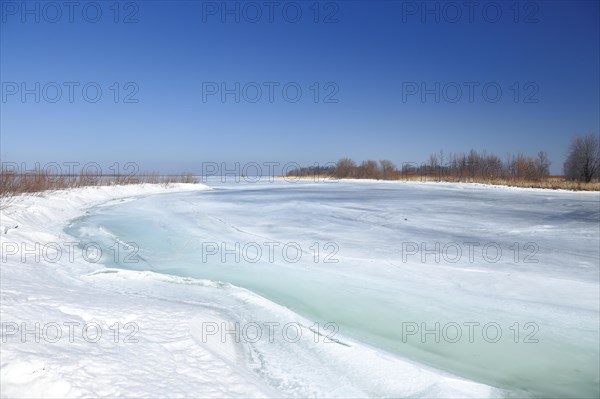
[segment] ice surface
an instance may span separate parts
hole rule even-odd
[[[178,194],[141,200],[136,203],[99,210],[72,229],[80,238],[97,239],[98,235],[84,233],[85,226],[102,226],[124,241],[135,241],[140,247],[141,263],[114,266],[227,282],[247,288],[315,322],[334,322],[340,327],[340,334],[432,366],[523,395],[570,396],[594,396],[598,391],[599,257],[599,194],[516,189],[460,184],[427,184],[392,182],[277,182],[217,185],[211,192]],[[242,253],[239,262],[229,254],[223,263],[221,249],[261,242],[298,243],[304,251],[300,262],[289,263],[275,250],[275,260],[269,263],[265,251],[256,264],[244,260],[257,254]],[[457,342],[419,334],[403,341],[402,328],[412,323],[432,329],[438,321],[441,327],[457,322],[467,334],[465,323],[479,323],[471,343],[466,335]],[[414,243],[430,248],[456,242],[464,252],[455,264],[432,253],[423,260],[420,252],[403,260],[403,245]],[[338,263],[323,263],[324,243],[336,243]],[[489,322],[501,328],[502,338],[493,343],[494,329],[487,330],[491,338],[483,340],[481,327]],[[219,243],[220,253],[202,258],[207,243]],[[364,391],[368,395],[393,395],[400,391]],[[314,263],[314,242],[320,247],[321,262]],[[470,260],[466,243],[473,243],[473,261]],[[499,260],[494,262],[496,246],[503,250]],[[453,260],[455,254],[450,247],[447,258]],[[487,259],[480,251],[488,244]]]
[[[10,230],[2,239],[72,239],[58,229],[92,203],[105,205],[89,209],[88,215],[73,220],[66,231],[78,240],[103,243],[103,262],[34,265],[11,261],[2,265],[2,320],[103,320],[107,327],[116,321],[134,321],[139,324],[141,343],[90,348],[88,343],[61,345],[19,343],[9,339],[2,351],[2,396],[31,395],[51,386],[61,395],[144,394],[211,396],[313,396],[474,397],[507,396],[598,397],[599,255],[599,194],[501,188],[473,185],[359,181],[318,183],[277,181],[251,184],[212,184],[214,190],[132,198],[135,192],[28,199],[26,214],[16,205],[8,216],[4,210],[2,224],[25,223],[25,229]],[[236,323],[299,323],[304,334],[296,344],[283,340],[234,343],[202,335],[203,323],[224,323],[230,328]],[[402,326],[408,323],[437,323],[498,323],[504,336],[493,344],[476,335],[473,343],[464,338],[455,343],[417,335],[402,341]],[[403,243],[424,243],[430,248],[436,244],[475,242],[499,244],[504,254],[495,264],[477,255],[472,263],[465,253],[458,262],[435,261],[433,254],[422,261],[420,254],[402,258]],[[234,247],[234,243],[298,243],[304,251],[298,263],[286,262],[279,251],[271,263],[264,252],[257,263],[216,255],[202,257],[207,242]],[[110,248],[116,243],[136,242],[140,263],[115,262]],[[329,321],[338,324],[337,342],[315,342],[314,322],[322,326]],[[336,263],[323,263],[326,242],[337,244]],[[527,242],[536,244],[535,263],[523,263]],[[531,329],[523,328],[529,322],[539,343],[523,343]],[[64,203],[67,197],[70,211],[55,215]],[[314,262],[314,242],[320,247],[320,261]],[[519,242],[518,263],[511,247]],[[519,343],[513,342],[516,322]]]

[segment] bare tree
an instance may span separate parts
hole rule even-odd
[[[382,178],[387,180],[392,179],[394,174],[396,171],[396,166],[391,161],[387,160],[380,160],[379,163],[380,163],[380,167],[382,174]]]
[[[341,158],[336,164],[336,178],[350,178],[355,177],[356,169],[356,163],[352,159],[348,158]]]
[[[539,151],[538,154],[536,161],[537,170],[539,179],[543,179],[549,175],[549,168],[551,164],[551,162],[548,157],[547,153],[544,151]]]
[[[428,164],[429,168],[434,169],[438,166],[438,158],[437,154],[430,154]]]
[[[381,174],[376,161],[372,160],[362,161],[358,169],[358,177],[360,178],[375,179],[379,179]]]
[[[445,166],[445,154],[443,149],[440,149],[438,156],[439,162],[439,163],[441,166]]]
[[[572,139],[567,159],[564,164],[564,174],[570,179],[589,182],[593,179],[598,179],[600,174],[600,141],[597,135],[590,133],[585,136],[578,136]]]

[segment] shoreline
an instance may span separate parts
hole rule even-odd
[[[215,342],[199,345],[190,345],[190,326],[170,314],[160,299],[142,298],[130,302],[127,294],[98,286],[95,276],[106,276],[111,271],[102,264],[84,259],[80,251],[62,255],[56,262],[49,262],[59,251],[47,252],[38,258],[30,251],[37,245],[67,243],[71,238],[62,230],[70,221],[85,214],[86,210],[103,203],[166,193],[209,190],[208,185],[178,183],[167,186],[152,184],[113,186],[90,186],[15,197],[8,207],[0,210],[0,241],[3,251],[0,271],[2,328],[1,397],[46,397],[153,396],[188,396],[193,392],[205,396],[242,396],[265,397],[269,390],[248,375],[226,363],[227,353]],[[200,371],[197,378],[190,377],[192,370],[188,368],[195,358],[201,359],[212,368],[219,371],[220,378],[216,381]],[[164,352],[163,344],[191,346],[183,353],[176,349],[167,351],[160,364],[147,358],[145,352]],[[198,306],[195,316],[225,321]],[[133,278],[152,278],[151,273],[130,272]],[[131,375],[131,366],[143,368]],[[15,243],[22,247],[13,255]],[[165,323],[174,327],[169,330],[164,329]]]
[[[128,396],[279,397],[283,394],[241,365],[240,347],[214,339],[202,340],[199,324],[206,322],[230,323],[223,310],[194,299],[193,290],[199,285],[213,289],[220,289],[219,283],[147,272],[106,268],[102,263],[89,262],[78,252],[72,258],[64,256],[56,262],[37,260],[31,255],[23,262],[6,244],[15,242],[32,249],[35,243],[66,242],[72,238],[63,231],[66,225],[92,207],[121,200],[165,193],[209,190],[204,184],[175,184],[169,187],[148,184],[140,185],[87,187],[20,196],[8,208],[0,209],[3,256],[0,274],[2,301],[0,306],[3,322],[2,372],[2,397],[81,396]],[[496,388],[455,376],[450,373],[387,354],[372,347],[349,340],[349,348],[336,345],[327,348],[324,352],[352,363],[354,372],[364,367],[364,361],[373,362],[372,366],[391,377],[403,375],[399,387],[417,381],[424,387],[433,387],[446,396],[462,397],[470,393],[478,397],[500,395]],[[247,290],[232,286],[230,294],[261,307],[269,305],[271,314],[284,315],[281,320],[301,320],[306,326],[310,324],[290,311]],[[98,325],[103,339],[92,343],[76,328]],[[132,323],[140,329],[135,336],[140,342],[124,343],[131,332]],[[49,342],[45,333],[55,339],[57,325],[65,330],[59,342]],[[74,339],[64,326],[66,322],[76,325]],[[35,342],[36,330],[36,323],[41,325],[42,342]],[[183,298],[168,291],[174,282]],[[23,339],[22,331],[12,331],[16,327],[31,332]],[[416,394],[415,387],[406,387],[408,396]],[[115,325],[121,335],[114,341]],[[11,331],[4,328],[10,323]]]
[[[527,190],[540,190],[556,192],[585,192],[600,193],[600,182],[580,183],[590,185],[593,187],[576,189],[577,188],[570,188],[539,186],[540,182],[515,182],[513,185],[508,182],[462,181],[451,181],[436,179],[411,178],[391,179],[350,178],[340,178],[327,175],[308,175],[306,176],[275,176],[274,178],[292,182],[297,181],[311,180],[318,182],[330,181],[332,182],[345,181],[362,182],[360,181],[376,182],[399,183],[438,184],[467,185],[480,186],[492,188],[522,189]],[[571,184],[579,184],[575,182]]]

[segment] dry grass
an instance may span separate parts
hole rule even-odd
[[[405,174],[397,173],[390,179],[385,180],[404,181],[431,182],[452,182],[475,183],[514,187],[550,189],[558,189],[578,191],[600,191],[600,181],[586,183],[582,182],[569,180],[562,176],[550,176],[540,180],[531,181],[520,179],[479,178],[455,178],[449,177],[441,178],[438,176],[423,176],[416,174]],[[282,178],[289,180],[299,179],[321,181],[328,180],[337,180],[337,177],[330,175],[312,175],[308,176],[279,176]]]
[[[52,175],[44,172],[34,173],[18,173],[11,171],[0,170],[0,198],[5,199],[24,193],[35,194],[47,191],[89,186],[102,186],[117,185],[140,184],[144,183],[153,184],[190,183],[198,183],[198,179],[190,173],[184,173],[180,175],[161,175],[157,173],[153,173],[136,175],[98,175],[90,174],[68,175]]]
[[[416,176],[405,176],[393,180],[420,181],[443,182],[458,182],[497,185],[513,187],[551,189],[558,189],[578,191],[600,191],[600,182],[591,182],[587,183],[578,181],[569,180],[561,176],[551,176],[537,180],[494,178],[483,178],[479,177],[471,178],[441,178],[434,176]]]

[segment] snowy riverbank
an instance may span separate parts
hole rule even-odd
[[[68,220],[78,217],[89,207],[105,202],[169,192],[208,189],[203,185],[172,184],[167,187],[159,185],[141,185],[102,187],[91,187],[18,197],[1,213],[2,235],[1,295],[2,335],[1,367],[2,397],[145,396],[264,396],[264,392],[252,379],[230,366],[221,358],[195,342],[185,315],[157,299],[103,289],[85,278],[104,267],[83,258],[82,250],[65,244],[73,241],[62,231]],[[33,250],[22,261],[23,249]],[[19,247],[15,254],[14,243]]]
[[[315,343],[308,327],[310,322],[290,311],[246,290],[205,280],[198,280],[142,271],[108,269],[96,260],[92,246],[85,251],[63,230],[70,221],[82,216],[89,207],[135,200],[142,196],[181,191],[206,190],[207,186],[176,184],[166,187],[155,185],[91,187],[19,197],[1,212],[0,240],[2,245],[1,284],[2,343],[1,362],[2,397],[158,396],[162,397],[371,396],[375,392],[395,392],[394,396],[429,397],[480,397],[501,396],[501,391],[407,361],[350,340],[345,340],[344,345]],[[258,321],[293,322],[307,331],[298,344],[289,344],[284,348],[289,365],[270,364],[269,350],[280,351],[283,346],[264,344],[258,350],[247,343],[235,343],[219,334],[206,335],[206,325],[232,328],[232,323]],[[303,360],[311,355],[315,365],[327,360],[322,369],[308,371],[308,364],[294,364],[294,351],[302,351]],[[210,300],[212,294],[231,298],[231,307],[218,306]],[[253,359],[253,372],[248,366],[248,358]],[[262,309],[260,317],[252,309]]]

